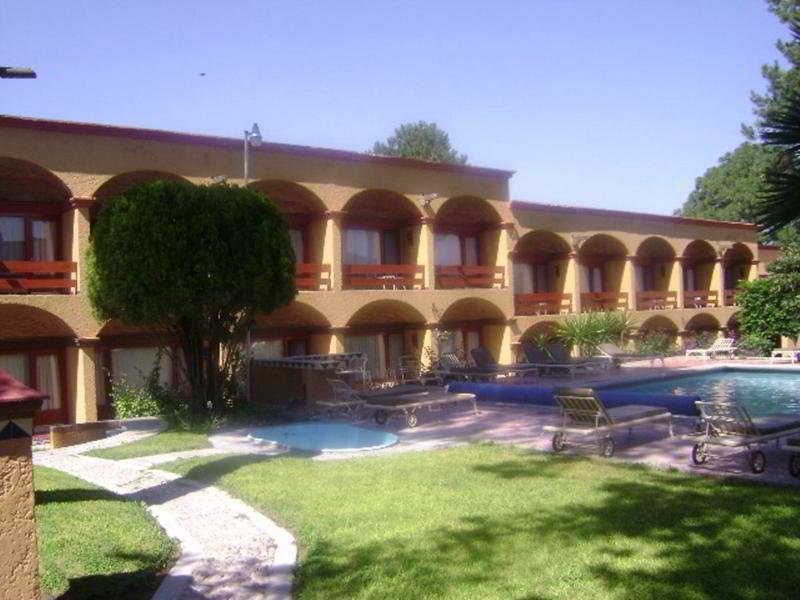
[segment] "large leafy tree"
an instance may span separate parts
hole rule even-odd
[[[766,340],[771,343],[780,336],[797,338],[800,334],[800,245],[795,243],[783,247],[779,258],[768,266],[769,277],[742,284],[742,291],[736,296],[741,309],[738,318],[739,327],[746,335]]]
[[[375,142],[372,153],[381,155],[410,158],[438,162],[461,164],[467,164],[467,155],[459,153],[451,147],[448,134],[439,128],[436,124],[431,122],[420,121],[415,123],[405,123],[396,128],[393,136],[389,137],[385,142]]]
[[[182,352],[182,364],[191,393],[190,404],[195,417],[200,416],[210,408],[221,409],[226,378],[225,356],[230,356],[257,312],[267,313],[290,302],[296,294],[294,282],[294,258],[286,223],[272,202],[254,191],[226,185],[197,186],[188,183],[160,181],[132,188],[122,196],[106,203],[99,215],[93,231],[89,253],[90,266],[88,295],[97,317],[104,320],[112,318],[174,337]]]

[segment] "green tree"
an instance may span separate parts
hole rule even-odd
[[[741,309],[738,318],[739,327],[746,336],[774,341],[781,336],[797,338],[800,334],[800,245],[795,243],[783,247],[779,258],[768,266],[769,277],[742,284],[742,291],[736,296]]]
[[[106,203],[101,211],[93,231],[89,253],[88,296],[98,319],[115,319],[174,337],[182,353],[181,363],[191,394],[189,402],[194,417],[202,417],[212,408],[221,412],[224,406],[223,392],[231,377],[228,360],[256,313],[268,313],[290,302],[296,294],[294,283],[294,259],[286,223],[273,203],[255,191],[226,185],[197,186],[187,183],[161,181],[132,188],[122,196]]]
[[[371,153],[380,155],[418,159],[427,161],[460,164],[467,164],[467,155],[459,153],[451,147],[448,134],[442,130],[434,123],[420,121],[416,123],[405,123],[396,128],[393,136],[389,137],[385,142],[375,142]]]

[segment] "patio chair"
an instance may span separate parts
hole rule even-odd
[[[572,376],[582,371],[586,373],[592,370],[608,367],[608,361],[595,358],[577,358],[571,357],[567,348],[562,343],[553,343],[548,345],[546,349],[529,342],[523,342],[523,350],[528,361],[528,365],[535,366],[540,374],[548,374],[554,376],[564,375]]]
[[[758,447],[773,440],[777,442],[782,438],[797,435],[800,431],[800,419],[799,415],[777,414],[762,416],[751,416],[745,407],[737,402],[713,402],[695,401],[705,424],[705,432],[700,441],[693,444],[692,459],[695,465],[704,464],[711,456],[707,446],[712,445],[732,447],[745,447],[749,452],[749,466],[753,473],[762,473],[766,467],[766,456]]]
[[[366,404],[366,400],[357,393],[344,381],[340,379],[329,379],[327,380],[333,392],[333,399],[328,401],[324,400],[319,400],[315,403],[323,409],[326,414],[330,416],[341,414],[354,420],[358,418],[360,409]]]
[[[800,348],[778,348],[772,350],[770,360],[770,362],[781,362],[787,360],[792,363],[796,363],[800,362]]]
[[[336,374],[341,378],[359,380],[363,388],[367,388],[372,384],[371,372],[366,368],[367,364],[367,356],[359,353],[350,357],[347,361],[345,367],[336,371]]]
[[[737,349],[734,338],[718,338],[707,348],[696,348],[687,350],[685,356],[689,357],[693,356],[698,357],[703,357],[707,359],[713,358],[719,354],[726,354],[729,358],[733,358]]]
[[[479,367],[467,365],[457,357],[455,353],[451,352],[440,353],[437,367],[434,372],[440,383],[444,385],[449,381],[477,381],[486,382],[495,380],[496,373],[493,370],[488,372],[480,369]]]
[[[404,355],[399,358],[398,363],[398,371],[397,373],[400,383],[404,383],[412,381],[421,381],[421,365],[419,359],[414,356]]]
[[[624,362],[628,362],[644,360],[649,360],[652,367],[656,360],[660,360],[662,365],[665,366],[665,355],[661,354],[649,355],[641,355],[633,353],[627,353],[620,349],[616,344],[610,343],[605,343],[598,346],[600,357],[609,359],[614,366],[618,367]]]
[[[480,371],[497,375],[504,375],[519,374],[523,376],[532,373],[536,373],[538,369],[537,365],[532,365],[525,363],[519,363],[511,365],[499,365],[486,347],[479,347],[471,350],[471,355],[475,363]]]
[[[641,405],[630,405],[608,408],[597,397],[593,389],[586,388],[561,388],[554,389],[554,398],[561,410],[561,425],[544,425],[543,430],[554,432],[552,443],[553,452],[562,452],[566,446],[566,434],[588,435],[595,436],[600,456],[611,457],[615,451],[615,442],[612,436],[613,431],[624,428],[628,429],[630,433],[633,426],[664,420],[668,423],[669,437],[673,437],[672,415],[666,408]]]

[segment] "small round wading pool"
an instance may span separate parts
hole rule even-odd
[[[304,422],[284,425],[255,428],[247,435],[252,439],[278,443],[299,450],[327,452],[344,452],[380,449],[395,444],[398,440],[397,436],[388,432],[374,430],[341,423],[311,422]]]

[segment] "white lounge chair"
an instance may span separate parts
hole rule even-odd
[[[685,355],[688,357],[702,357],[708,359],[712,358],[719,354],[725,354],[732,359],[737,349],[734,338],[719,338],[714,341],[710,347],[706,348],[696,348],[687,350]]]

